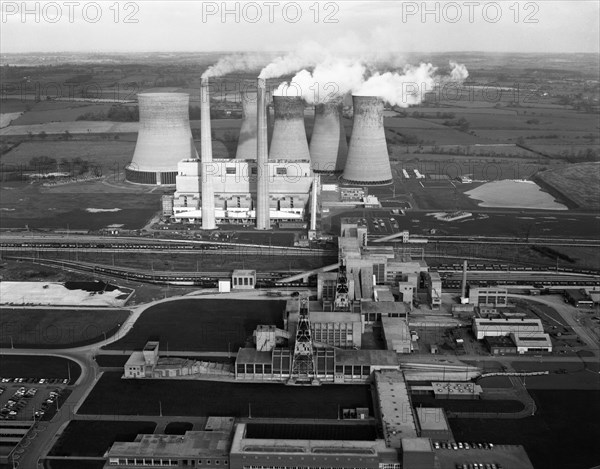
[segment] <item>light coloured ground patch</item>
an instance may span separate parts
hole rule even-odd
[[[63,283],[49,282],[16,282],[4,281],[0,283],[0,304],[7,305],[50,305],[73,306],[92,306],[119,307],[125,304],[131,292],[118,289],[111,291],[95,292],[78,289],[67,289]]]
[[[4,113],[0,114],[0,128],[3,128],[9,126],[12,121],[17,119],[24,113],[20,112],[15,112],[17,113]]]
[[[549,210],[567,210],[567,207],[555,200],[550,194],[543,192],[538,185],[530,181],[522,181],[502,180],[486,183],[465,193],[471,198],[480,201],[479,206],[484,207],[501,208],[499,207],[508,208],[542,209]]]

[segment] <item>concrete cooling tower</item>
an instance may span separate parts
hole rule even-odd
[[[273,131],[269,153],[269,160],[283,159],[288,160],[310,160],[310,156],[304,122],[304,102],[301,97],[273,96],[274,114],[274,124]]]
[[[126,180],[133,183],[156,185],[167,184],[174,184],[177,173],[177,163],[182,159],[199,158],[194,145],[189,122],[189,94],[183,93],[139,93],[138,100],[140,121],[137,141],[131,163],[126,167]]]
[[[343,182],[351,184],[368,185],[380,185],[392,183],[392,175],[385,137],[383,121],[383,101],[377,97],[371,96],[359,96],[353,95],[354,116],[352,133],[349,146],[348,155],[342,178]]]
[[[309,148],[311,161],[311,166],[314,172],[321,173],[331,173],[342,172],[345,166],[348,149],[345,130],[342,124],[342,104],[337,102],[331,102],[315,105],[315,116],[313,130]]]
[[[254,94],[244,92],[241,96],[242,104],[242,121],[235,159],[257,159],[257,105],[256,98]]]

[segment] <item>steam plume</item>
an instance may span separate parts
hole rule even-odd
[[[329,60],[316,66],[312,72],[306,70],[302,70],[295,75],[289,84],[286,82],[281,83],[273,95],[296,96],[302,96],[307,103],[312,104],[322,103],[334,100],[338,100],[350,91],[357,88],[363,83],[366,70],[365,66],[358,62],[353,62],[345,60]]]
[[[202,74],[202,78],[220,77],[236,71],[251,71],[261,69],[269,59],[269,58],[259,54],[232,54],[220,58],[215,64],[211,66]]]
[[[469,75],[468,71],[464,64],[459,64],[454,61],[450,61],[449,63],[451,67],[450,78],[453,81],[460,83],[464,82]]]

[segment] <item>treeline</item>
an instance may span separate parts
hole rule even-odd
[[[105,121],[128,122],[135,122],[139,121],[139,108],[131,106],[113,105],[106,113],[102,111],[98,112],[88,112],[77,117],[76,121]]]
[[[531,249],[541,254],[546,257],[553,259],[560,259],[569,263],[575,263],[576,260],[567,255],[547,246],[531,245]]]

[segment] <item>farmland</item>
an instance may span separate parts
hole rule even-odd
[[[539,179],[546,185],[575,202],[580,208],[595,209],[600,208],[600,163],[582,163],[555,170],[543,172],[539,174]]]

